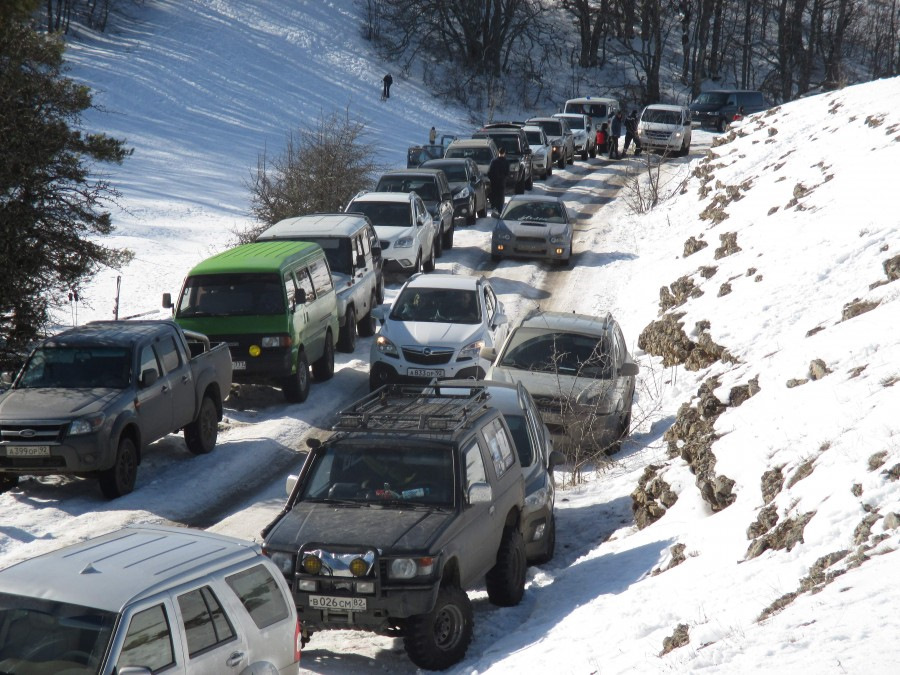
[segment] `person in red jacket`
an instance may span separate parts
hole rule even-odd
[[[596,133],[596,145],[598,154],[605,154],[608,150],[608,142],[609,138],[608,127],[608,123],[604,122]]]

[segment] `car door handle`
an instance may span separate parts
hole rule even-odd
[[[168,385],[162,385],[161,389],[161,393],[163,394],[167,394],[169,393],[169,389]]]
[[[492,515],[494,514],[495,510],[495,506],[493,505],[492,504],[489,508],[489,514]]]
[[[226,661],[226,665],[233,668],[239,665],[244,658],[245,654],[239,651],[236,651],[231,654]]]
[[[183,374],[181,377],[181,381],[184,383],[188,383],[189,382],[191,378],[189,374]]]

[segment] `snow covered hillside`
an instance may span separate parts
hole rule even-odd
[[[900,156],[900,80],[892,78],[806,99],[755,116],[724,136],[697,132],[690,157],[666,161],[664,183],[674,194],[648,215],[634,215],[626,204],[630,176],[646,171],[642,158],[580,162],[535,189],[558,192],[579,216],[573,268],[565,273],[527,262],[489,263],[490,219],[462,230],[438,269],[489,274],[511,316],[533,306],[595,314],[610,309],[620,322],[641,369],[632,438],[610,466],[557,494],[558,548],[553,562],[530,569],[525,599],[517,608],[493,608],[482,590],[474,591],[475,637],[456,673],[800,673],[890,673],[900,661],[897,571],[900,560],[900,230],[894,192]],[[73,44],[68,53],[75,77],[91,85],[104,112],[88,116],[88,124],[127,139],[136,152],[122,167],[105,168],[123,194],[114,244],[134,249],[137,259],[122,274],[122,316],[156,311],[162,291],[176,291],[190,266],[228,245],[232,230],[249,222],[248,194],[242,183],[262,149],[281,148],[285,133],[325,112],[344,109],[366,121],[386,163],[403,164],[407,144],[425,139],[432,124],[442,133],[468,130],[464,114],[428,97],[425,87],[396,75],[390,103],[379,102],[384,65],[358,36],[353,0],[286,2],[278,0],[160,0],[142,6],[120,33]],[[0,497],[0,566],[136,521],[179,521],[206,509],[214,499],[230,500],[231,514],[210,529],[252,539],[282,505],[284,472],[298,463],[302,436],[324,421],[335,404],[365,389],[370,338],[338,360],[335,380],[315,386],[307,404],[230,405],[216,452],[189,459],[179,436],[169,436],[147,452],[134,494],[107,504],[90,480],[46,478],[29,480]],[[315,634],[303,653],[303,673],[415,672],[397,640],[352,631]],[[78,321],[110,317],[118,271],[108,269],[86,290]],[[274,480],[259,469],[277,463],[284,468]]]

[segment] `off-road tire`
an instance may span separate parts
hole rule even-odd
[[[581,157],[582,161],[587,161],[588,159],[589,153],[587,149],[584,149],[581,153]]]
[[[525,188],[527,190],[532,190],[533,188],[533,182],[534,178],[533,175],[533,170],[532,168],[532,172],[529,176],[528,180],[526,181]]]
[[[357,329],[356,314],[354,306],[349,306],[346,311],[344,325],[339,331],[338,348],[341,352],[348,353],[352,353],[356,347]]]
[[[496,263],[500,262],[502,260],[502,256],[500,255],[495,254],[491,254],[491,260]]]
[[[443,240],[443,236],[444,232],[442,223],[439,223],[438,230],[435,235],[433,241],[433,252],[435,258],[442,257],[444,250]],[[424,268],[424,261],[423,266]]]
[[[594,147],[590,149],[589,154],[591,158],[595,158],[597,155],[597,149],[595,145]]]
[[[553,172],[552,161],[548,164],[544,177],[545,180],[551,177]]]
[[[384,283],[383,272],[377,279],[376,297],[375,295],[376,303],[380,305],[383,303],[385,298],[384,289]]]
[[[545,537],[546,545],[544,551],[527,562],[533,565],[540,565],[545,564],[551,561],[555,554],[556,534],[556,530],[555,517],[551,514],[550,520],[546,527]]]
[[[19,474],[0,473],[0,494],[16,487],[19,481]]]
[[[207,454],[213,450],[216,444],[218,429],[218,411],[214,401],[208,396],[204,394],[196,419],[184,427],[184,436],[186,445],[189,451],[194,454]]]
[[[357,322],[356,327],[358,335],[362,337],[370,337],[374,335],[376,331],[376,326],[374,317],[372,315],[372,311],[377,301],[376,295],[373,293],[371,300],[369,312],[365,315]]]
[[[297,359],[297,368],[296,372],[287,378],[282,388],[283,395],[289,403],[303,403],[309,395],[310,385],[309,363],[305,352],[301,349],[298,354]]]
[[[116,499],[133,491],[136,480],[138,460],[138,452],[133,440],[129,437],[124,436],[119,439],[115,462],[113,466],[101,472],[99,476],[99,486],[104,496],[108,499]]]
[[[443,233],[442,238],[441,245],[444,250],[449,250],[453,248],[454,242],[455,228],[455,224],[452,222],[450,227],[447,231]]]
[[[525,190],[525,183],[524,176],[521,180],[516,182],[514,189],[515,194],[524,194]]]
[[[440,240],[440,237],[436,237],[432,244],[431,252],[429,258],[423,262],[422,267],[426,273],[434,271],[435,267],[437,254],[436,251],[436,242]]]
[[[323,382],[331,379],[334,374],[334,358],[335,354],[333,337],[330,329],[326,331],[324,350],[322,356],[313,363],[312,370],[314,379],[318,382]],[[355,321],[351,326],[355,332]]]
[[[517,605],[523,598],[527,566],[524,539],[517,528],[507,526],[504,530],[494,567],[488,572],[485,579],[488,596],[491,603],[495,605],[507,607]]]
[[[463,659],[472,637],[473,627],[473,616],[471,604],[465,592],[455,586],[443,586],[439,591],[436,604],[430,613],[413,616],[407,619],[404,640],[404,647],[411,661],[420,668],[428,670],[445,670]]]

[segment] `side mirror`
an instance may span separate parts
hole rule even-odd
[[[305,288],[301,288],[296,290],[293,299],[296,306],[305,304],[307,301],[307,296]]]
[[[149,368],[142,371],[140,379],[141,388],[146,388],[151,386],[157,382],[159,378],[159,372],[154,368]]]
[[[490,485],[486,483],[478,482],[479,483],[474,483],[469,487],[467,496],[469,505],[488,503],[492,502],[492,489]]]
[[[639,368],[637,364],[633,362],[627,362],[622,365],[620,372],[620,376],[637,376],[639,372]]]
[[[508,321],[507,317],[503,312],[495,314],[493,321],[494,327],[506,324]]]
[[[553,450],[550,454],[548,464],[551,469],[555,466],[565,464],[566,459],[564,454],[557,450]]]
[[[285,485],[286,495],[289,497],[292,493],[298,481],[298,475],[290,474],[286,479]]]
[[[162,299],[162,307],[168,309],[172,309],[173,305],[171,297],[171,294],[167,292],[163,294]]]
[[[385,312],[385,306],[381,305],[382,306],[373,307],[371,311],[371,315],[382,324],[384,323],[386,315]]]
[[[356,267],[359,268],[366,268],[366,262],[365,255],[363,254],[358,254],[356,260]]]
[[[382,247],[380,246],[380,242],[372,242],[371,249],[373,256],[380,256],[382,252]]]
[[[480,351],[480,357],[494,363],[497,357],[497,353],[496,348],[492,347],[483,347]]]

